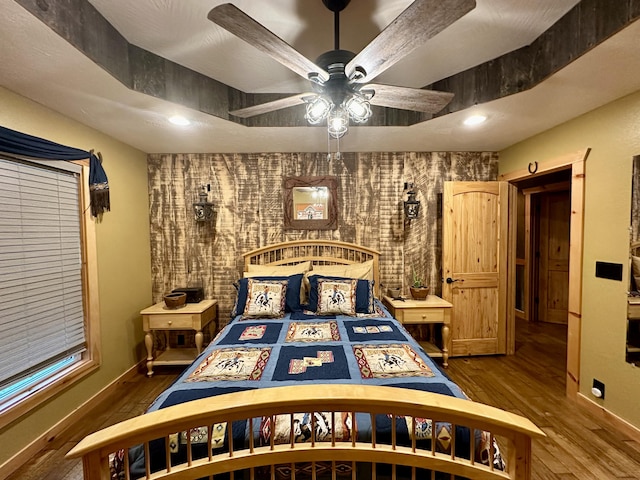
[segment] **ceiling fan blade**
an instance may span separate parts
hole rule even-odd
[[[262,25],[231,4],[227,3],[216,6],[208,13],[208,19],[222,27],[229,32],[270,56],[280,63],[306,79],[308,79],[310,73],[317,72],[323,81],[329,80],[329,74],[302,55],[287,43]]]
[[[367,76],[356,81],[362,82],[371,80],[400,60],[416,48],[424,44],[427,40],[446,28],[477,6],[475,0],[415,0],[390,24],[346,65],[346,74],[350,79],[356,67],[363,67]]]
[[[311,93],[302,93],[272,101],[236,110],[230,111],[229,114],[242,118],[246,118],[286,108],[305,103],[303,98],[310,96],[314,96],[317,94]]]
[[[375,92],[373,97],[368,101],[373,105],[430,113],[436,113],[443,109],[454,97],[453,93],[388,85],[380,84],[366,84],[361,89],[361,93],[371,89]]]

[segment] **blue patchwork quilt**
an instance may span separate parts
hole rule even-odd
[[[450,380],[395,318],[376,300],[376,313],[353,316],[316,316],[307,312],[294,312],[277,319],[242,319],[239,315],[222,330],[194,362],[150,407],[150,411],[205,397],[252,389],[305,384],[352,384],[398,386],[398,394],[409,397],[416,390],[466,398],[460,388]],[[280,422],[265,418],[260,422],[254,422],[254,432],[248,433],[248,425],[242,422],[233,426],[235,448],[244,448],[249,434],[254,436],[257,444],[269,444],[271,434],[277,443],[290,441],[290,419],[287,414]],[[311,439],[310,427],[315,424],[316,440],[331,439],[332,420],[319,411],[312,422],[309,414],[301,413],[294,419],[296,441],[304,442]],[[350,440],[353,433],[363,442],[370,438],[371,421],[369,416],[357,414],[354,420],[348,414],[343,414],[343,418],[334,421],[337,439]],[[451,436],[450,425],[438,423],[435,427],[439,451],[447,452]],[[183,432],[172,441],[172,451],[178,461],[186,456],[187,433]],[[376,418],[377,437],[382,441],[390,434],[392,422],[382,414]],[[431,442],[433,425],[429,419],[415,427],[419,441]],[[489,459],[489,442],[477,432],[475,459]],[[226,425],[216,425],[219,435],[212,440],[223,452],[227,447]],[[409,422],[396,421],[398,439],[405,438],[408,445],[412,426]],[[207,431],[189,431],[194,450],[199,444],[205,449]],[[152,469],[165,468],[164,446],[158,445],[158,455],[152,454]],[[456,455],[465,456],[464,447],[460,440],[468,436],[468,430],[456,431]],[[132,473],[143,466],[142,452],[131,451]],[[496,455],[493,462],[500,468],[501,459]],[[207,455],[204,450],[194,455]]]

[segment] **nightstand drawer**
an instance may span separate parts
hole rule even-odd
[[[400,319],[402,323],[412,324],[427,323],[444,323],[444,309],[407,309],[402,311],[402,314]]]
[[[191,315],[177,314],[174,315],[170,314],[166,315],[153,315],[149,316],[149,328],[152,330],[177,329],[189,329],[193,328],[193,320]]]

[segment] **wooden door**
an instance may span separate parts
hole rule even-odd
[[[566,191],[540,194],[539,199],[538,258],[537,313],[537,321],[566,324],[568,319],[569,253],[571,202],[570,192]]]
[[[453,314],[451,330],[451,355],[472,355],[512,353],[514,349],[513,321],[515,286],[514,278],[515,258],[515,210],[517,190],[506,182],[445,182],[443,204],[443,298],[453,304]]]

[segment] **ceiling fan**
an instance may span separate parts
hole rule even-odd
[[[428,40],[473,9],[476,4],[475,0],[415,0],[358,54],[339,48],[339,13],[349,4],[351,0],[322,0],[325,6],[334,13],[334,49],[321,54],[315,63],[309,60],[276,35],[233,5],[228,3],[214,7],[208,14],[209,19],[229,32],[270,56],[283,65],[310,81],[311,91],[228,112],[237,117],[246,118],[301,104],[306,104],[306,120],[312,124],[318,124],[327,119],[330,134],[338,138],[346,133],[349,119],[357,123],[367,122],[371,115],[370,105],[374,105],[436,114],[453,99],[453,93],[373,83],[369,82]]]

